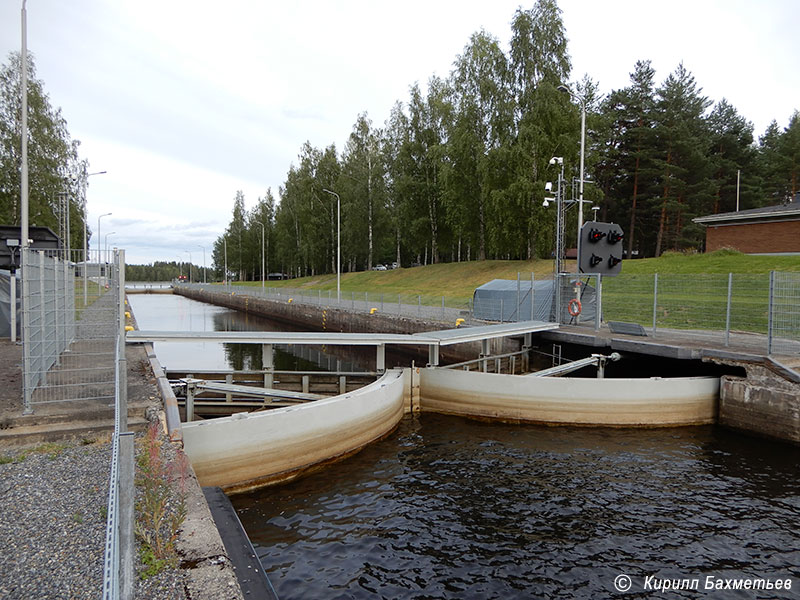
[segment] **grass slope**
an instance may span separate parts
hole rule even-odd
[[[519,272],[522,279],[529,279],[532,271],[537,279],[552,277],[553,260],[534,260],[530,261],[476,261],[456,263],[447,263],[385,271],[371,271],[341,274],[341,288],[343,292],[365,292],[390,294],[419,294],[427,296],[444,296],[450,298],[468,298],[472,296],[474,289],[493,279],[516,279]],[[767,274],[770,270],[800,272],[800,256],[759,256],[745,255],[734,251],[722,250],[708,254],[692,254],[666,253],[659,258],[624,261],[622,279],[627,275],[680,274]],[[336,276],[333,274],[282,281],[268,281],[269,287],[282,287],[324,291],[336,289]],[[575,271],[574,261],[567,261],[566,271]],[[261,286],[261,281],[241,284],[251,286]]]

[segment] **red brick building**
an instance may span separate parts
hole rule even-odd
[[[695,218],[693,221],[706,227],[706,252],[711,252],[725,247],[733,248],[747,254],[800,253],[800,194],[792,202],[775,206],[719,214]]]

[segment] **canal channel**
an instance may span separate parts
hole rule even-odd
[[[800,597],[800,448],[750,437],[712,426],[646,430],[523,426],[485,423],[429,413],[406,418],[392,434],[356,455],[289,484],[230,497],[280,598],[606,598],[627,590],[626,597],[651,597],[664,582],[684,582],[690,589],[674,590],[664,597],[697,598],[698,592],[714,597]],[[175,296],[130,296],[140,328],[186,330],[236,330],[275,327],[251,316]],[[159,360],[173,368],[228,368],[236,364],[258,369],[257,357],[249,358],[232,349],[156,344]],[[791,589],[759,593],[703,590],[710,581],[790,580]],[[286,363],[305,370],[310,365],[287,356]]]

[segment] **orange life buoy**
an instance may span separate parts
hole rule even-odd
[[[574,317],[580,315],[582,307],[581,303],[578,299],[574,298],[568,303],[568,311],[570,315]]]

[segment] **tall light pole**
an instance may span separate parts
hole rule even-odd
[[[337,201],[337,303],[341,303],[340,282],[340,272],[341,274],[340,258],[340,198],[337,193],[324,188],[323,191],[336,197]]]
[[[190,258],[189,267],[189,281],[190,285],[193,281],[192,274],[192,260],[191,251],[183,251],[188,254],[189,254],[189,260]]]
[[[23,249],[28,248],[29,230],[28,157],[28,151],[27,140],[28,136],[27,127],[28,110],[27,103],[28,78],[27,49],[27,27],[26,0],[23,0],[21,14],[21,176],[20,180],[21,222],[21,245]],[[25,275],[23,266],[23,279]]]
[[[109,262],[108,257],[108,237],[115,234],[117,232],[111,232],[104,235],[104,250],[105,262]]]
[[[81,177],[82,191],[83,228],[83,236],[84,278],[84,306],[87,306],[88,274],[88,243],[87,226],[88,216],[86,208],[87,203],[86,196],[86,191],[88,184],[88,178],[95,175],[106,174],[107,170],[88,174],[84,170]]]
[[[200,245],[197,246],[202,249],[203,253],[203,283],[206,284],[206,267],[205,254],[205,250],[204,246]]]
[[[97,230],[98,240],[98,297],[101,292],[101,256],[102,252],[100,232],[100,221],[103,216],[109,216],[113,213],[109,212],[98,216],[98,228]]]
[[[560,165],[560,171],[558,175],[558,180],[555,200],[557,213],[556,226],[555,261],[554,288],[554,296],[555,318],[560,324],[561,291],[560,282],[561,264],[564,246],[564,201],[563,197],[564,191],[563,187],[564,171],[564,166],[563,157],[552,157],[549,162],[550,165]],[[543,205],[546,209],[553,198],[545,198]],[[549,181],[545,188],[547,192],[552,192],[552,185]]]
[[[583,223],[583,212],[584,172],[585,148],[586,108],[584,99],[572,92],[570,88],[562,84],[557,87],[557,90],[567,94],[571,97],[578,101],[581,108],[581,129],[580,152],[580,179],[578,209],[578,230],[577,245],[579,254],[581,242],[580,236]],[[576,272],[579,272],[580,267],[576,260]]]
[[[261,243],[262,241],[261,248],[261,264],[262,286],[262,294],[264,293],[265,287],[265,277],[264,254],[264,247],[265,227],[263,223],[257,222],[260,226],[262,230]]]

